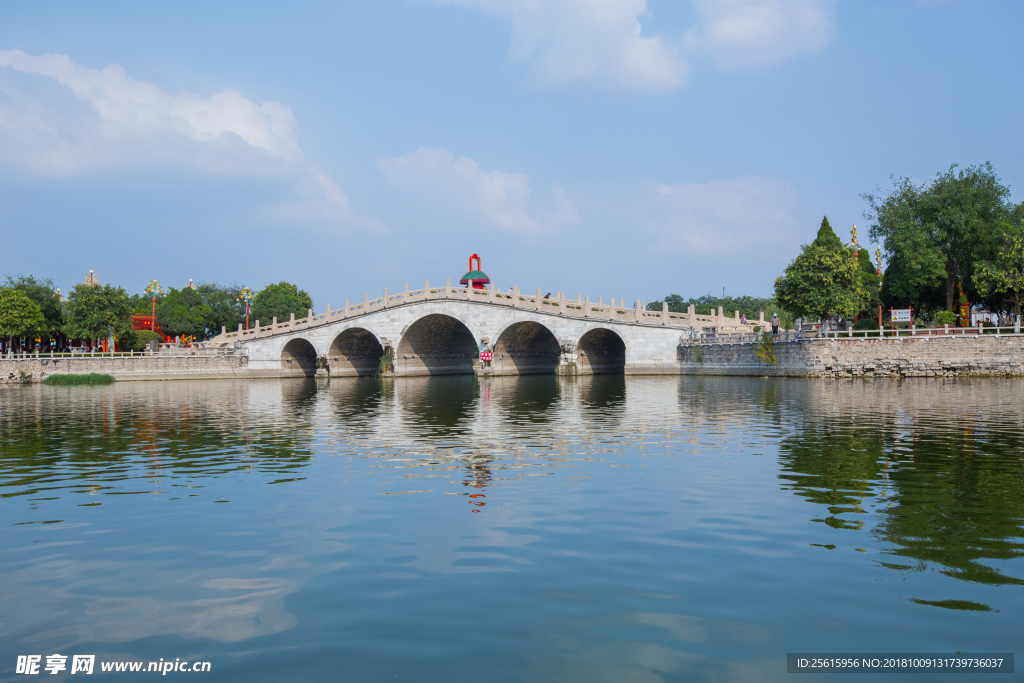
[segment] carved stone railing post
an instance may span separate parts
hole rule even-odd
[[[255,325],[254,332],[256,337],[260,337],[260,322],[257,318],[257,320],[255,320]]]
[[[429,280],[425,280],[424,297],[425,301],[426,300],[430,299],[430,289]]]
[[[446,279],[445,294],[445,298],[447,299],[451,297],[451,289],[450,278]]]
[[[662,325],[666,325],[668,323],[669,317],[668,304],[664,300],[662,303]]]
[[[384,289],[383,302],[383,307],[386,308],[388,307],[388,299],[389,295],[388,290],[387,288]]]

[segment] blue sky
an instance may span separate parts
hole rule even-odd
[[[189,278],[254,287],[286,278],[311,292],[317,311],[371,294],[462,276],[473,251],[497,285],[649,301],[671,293],[771,294],[774,280],[827,216],[843,240],[854,223],[867,242],[862,193],[887,188],[890,174],[926,180],[950,165],[992,162],[1019,202],[1024,181],[1021,80],[1024,52],[1018,45],[1024,5],[1015,2],[766,0],[381,0],[356,3],[148,3],[7,3],[0,12],[0,273],[50,276],[66,292],[93,268],[101,279],[140,292],[151,278],[180,288]]]

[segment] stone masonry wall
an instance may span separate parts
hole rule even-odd
[[[23,373],[34,381],[40,381],[50,374],[84,374],[95,373],[112,375],[118,381],[143,380],[191,379],[251,377],[260,375],[247,369],[247,358],[242,354],[217,356],[164,356],[47,358],[0,359],[0,382],[20,382]]]
[[[816,339],[774,343],[774,350],[777,361],[774,367],[754,356],[754,343],[719,344],[679,347],[679,360],[682,374],[800,376],[831,377],[936,377],[961,375],[1024,376],[1024,335],[974,335],[962,336],[848,340]]]

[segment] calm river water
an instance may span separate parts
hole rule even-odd
[[[0,396],[0,679],[14,679],[17,655],[94,654],[97,662],[119,660],[209,660],[207,681],[769,681],[786,679],[786,652],[1013,652],[1021,644],[1024,621],[1024,382],[998,380],[841,382],[739,378],[628,378],[607,376],[584,379],[458,377],[381,381],[376,379],[120,383],[107,387],[3,387]],[[963,680],[965,676],[906,676],[902,680]],[[872,680],[850,674],[827,680]]]

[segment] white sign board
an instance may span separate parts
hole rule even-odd
[[[911,322],[911,309],[892,309],[891,313],[893,322]]]

